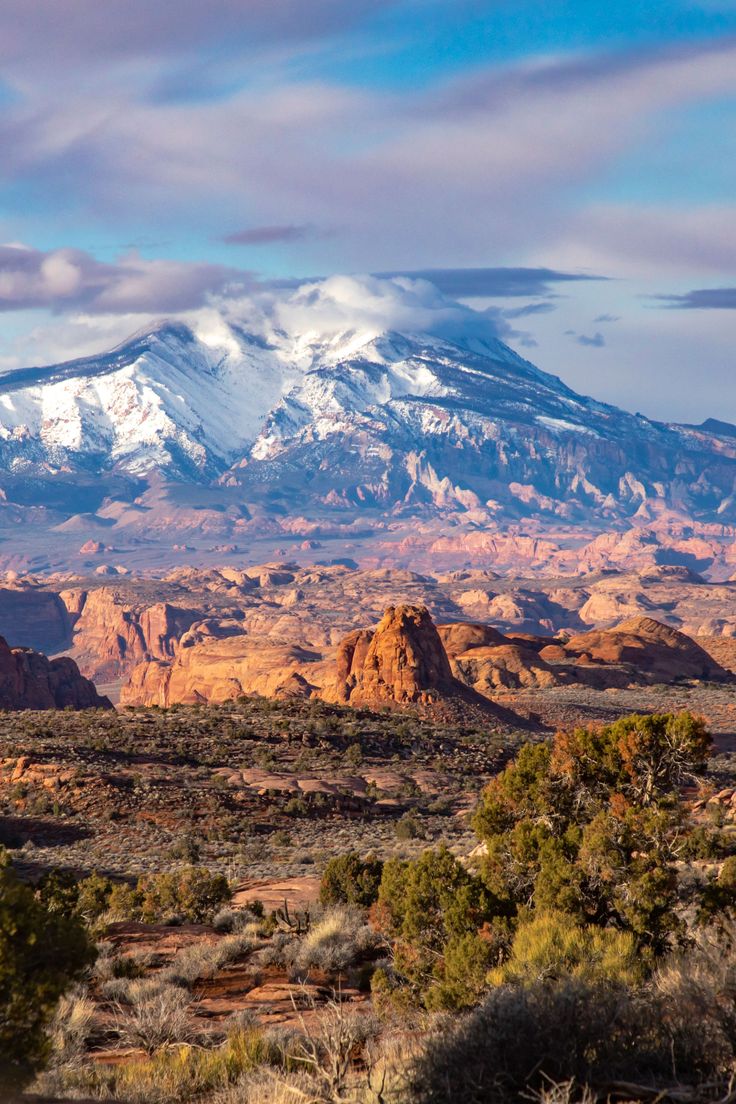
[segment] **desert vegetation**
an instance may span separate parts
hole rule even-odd
[[[32,878],[5,853],[2,875],[2,1068],[7,1093],[25,1088],[55,1098],[223,1104],[282,1102],[437,1104],[458,1100],[505,1104],[528,1098],[551,1104],[591,1104],[596,1100],[726,1101],[736,1068],[736,844],[728,822],[713,814],[711,762],[711,736],[702,718],[684,713],[633,714],[609,724],[571,727],[548,739],[527,741],[486,783],[471,813],[476,846],[455,854],[442,839],[414,841],[405,855],[348,849],[323,860],[318,893],[309,905],[266,908],[252,896],[247,905],[233,901],[235,886],[222,872],[206,867],[194,842],[185,836],[166,867],[128,879],[95,872],[79,877],[58,868]]]

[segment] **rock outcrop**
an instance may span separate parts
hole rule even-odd
[[[498,694],[517,689],[543,689],[563,685],[583,685],[598,689],[695,679],[729,681],[735,676],[695,641],[679,631],[647,617],[630,619],[613,628],[557,638],[525,634],[503,635],[492,626],[476,623],[450,623],[436,627],[425,605],[390,605],[376,627],[351,631],[337,646],[317,647],[242,630],[241,621],[229,619],[195,622],[180,638],[172,656],[164,653],[165,634],[160,634],[159,656],[148,656],[135,669],[121,696],[122,703],[166,706],[176,702],[219,701],[251,693],[270,697],[311,696],[355,706],[406,705],[435,705],[452,701],[481,707]]]
[[[217,638],[197,637],[192,631],[184,636],[173,660],[148,660],[136,667],[120,698],[122,703],[166,706],[176,702],[219,701],[249,693],[272,697],[310,696],[357,706],[408,705],[432,706],[441,703],[464,709],[470,707],[505,721],[518,719],[490,704],[454,676],[445,647],[426,607],[410,605],[390,606],[375,629],[361,629],[348,634],[336,648],[323,651],[254,634]]]
[[[75,589],[61,591],[59,597],[66,607],[71,626],[73,656],[87,673],[98,679],[115,679],[129,673],[136,664],[146,659],[168,659],[174,656],[179,639],[203,614],[198,610],[178,607],[168,602],[158,602],[148,606],[130,604],[112,587],[105,586],[89,590]]]
[[[728,681],[733,677],[727,666],[684,633],[648,617],[634,617],[614,627],[553,639],[522,634],[504,636],[489,626],[460,623],[440,626],[438,631],[446,647],[454,677],[481,694],[489,696],[500,690],[528,688],[546,688],[557,685],[587,685],[598,689],[648,683],[672,683],[680,680],[701,679],[711,681]]]
[[[4,638],[0,637],[0,710],[24,710],[112,708],[109,699],[98,694],[94,685],[91,681],[81,676],[76,663],[68,657],[49,659],[41,653],[25,648],[10,648]]]
[[[558,673],[538,655],[539,647],[535,647],[533,638],[508,638],[489,625],[459,622],[438,626],[438,633],[446,650],[454,677],[483,696],[493,695],[496,691],[506,689],[550,687],[563,681]]]
[[[698,679],[713,681],[729,681],[734,677],[698,644],[684,633],[648,617],[635,617],[620,623],[615,628],[575,635],[561,645],[567,659],[579,665],[626,668],[633,681],[670,683],[677,680]],[[540,657],[553,662],[559,655],[559,643],[550,647],[555,650],[542,649]]]

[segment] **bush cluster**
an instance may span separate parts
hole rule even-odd
[[[351,853],[328,862],[321,889],[323,902],[351,901],[371,908],[372,922],[391,940],[394,958],[374,975],[375,996],[434,1010],[470,1007],[493,985],[565,978],[582,982],[634,984],[652,970],[660,959],[688,937],[687,919],[695,913],[702,923],[736,904],[736,878],[727,859],[718,879],[692,879],[687,865],[695,855],[719,853],[719,834],[692,825],[680,788],[705,772],[711,741],[703,722],[689,713],[625,717],[610,725],[559,732],[550,742],[527,745],[484,791],[473,821],[484,851],[475,874],[443,847],[427,851],[416,860],[379,863]]]
[[[190,866],[176,871],[140,877],[135,886],[109,879],[96,873],[78,882],[70,872],[52,870],[40,880],[37,893],[39,899],[51,912],[78,916],[90,925],[104,917],[117,920],[138,920],[148,923],[173,922],[209,923],[232,898],[232,891],[224,875],[212,873],[205,868]]]
[[[642,953],[655,957],[665,951],[683,928],[678,906],[684,897],[679,864],[693,830],[678,788],[704,771],[711,742],[702,720],[685,713],[679,715],[629,716],[607,726],[558,733],[550,743],[525,746],[514,761],[485,790],[473,823],[487,851],[481,870],[483,881],[507,915],[514,916],[521,907],[563,911],[585,922],[632,932]]]
[[[733,925],[722,931],[702,933],[688,952],[666,958],[644,985],[581,973],[495,986],[476,1010],[451,1024],[444,1022],[414,1067],[411,1098],[415,1104],[513,1104],[521,1099],[538,1099],[549,1083],[577,1086],[573,1100],[601,1099],[710,1101],[723,1098],[736,1060],[736,991],[734,987]]]

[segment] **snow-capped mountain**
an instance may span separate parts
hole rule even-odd
[[[492,518],[537,515],[566,518],[630,516],[655,501],[703,519],[733,517],[736,440],[729,432],[663,425],[578,395],[560,380],[534,367],[497,339],[486,316],[444,299],[431,285],[401,280],[339,278],[225,310],[209,310],[188,322],[166,322],[137,335],[108,354],[39,369],[24,369],[0,376],[0,464],[13,477],[52,479],[57,472],[147,479],[159,471],[177,482],[236,489],[244,504],[263,503],[281,514],[368,508],[388,513],[452,509]]]

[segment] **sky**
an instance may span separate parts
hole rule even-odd
[[[32,0],[2,0],[0,21],[0,370],[100,352],[151,321],[237,300],[251,292],[336,273],[416,275],[491,318],[500,338],[583,393],[662,419],[695,422],[711,416],[736,422],[733,340],[736,317],[736,0],[271,0]]]

